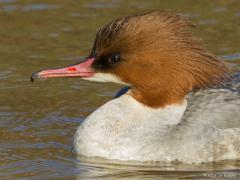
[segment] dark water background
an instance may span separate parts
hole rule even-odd
[[[239,69],[240,59],[240,0],[216,0],[212,1],[206,0],[170,0],[166,1],[160,0],[108,0],[0,0],[0,179],[91,179],[163,179],[167,178],[174,179],[240,179],[240,161],[233,161],[198,165],[168,164],[147,163],[143,164],[131,162],[125,163],[104,161],[100,159],[87,159],[82,157],[76,158],[71,152],[73,135],[78,125],[88,114],[111,98],[119,87],[118,85],[87,82],[79,79],[53,79],[32,84],[29,80],[31,73],[42,68],[61,66],[72,63],[89,54],[96,31],[100,26],[117,17],[143,12],[153,9],[162,9],[173,10],[194,21],[199,27],[198,35],[202,37],[210,50],[230,63],[234,68]]]

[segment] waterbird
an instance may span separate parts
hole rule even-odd
[[[200,39],[194,36],[192,29],[196,27],[193,23],[181,16],[172,12],[155,10],[147,13],[118,18],[100,28],[97,33],[91,53],[83,61],[62,68],[43,70],[32,74],[31,81],[40,78],[77,77],[91,81],[119,83],[125,86],[117,96],[90,114],[78,128],[74,138],[74,148],[76,153],[82,155],[90,157],[97,157],[127,161],[149,161],[199,163],[234,159],[240,159],[240,72],[233,73],[226,63],[207,50]]]

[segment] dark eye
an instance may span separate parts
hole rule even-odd
[[[117,54],[109,56],[107,60],[108,62],[109,63],[113,64],[118,63],[121,59],[119,55]]]
[[[121,54],[115,53],[113,54],[102,56],[98,56],[94,62],[93,63],[92,67],[99,70],[104,70],[115,67],[116,66],[117,66],[120,61],[123,60],[120,55]]]

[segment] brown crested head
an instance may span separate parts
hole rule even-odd
[[[216,85],[229,78],[229,71],[225,63],[212,54],[207,51],[200,41],[193,36],[191,29],[195,27],[192,23],[178,15],[170,12],[162,11],[154,11],[145,14],[121,18],[117,19],[102,27],[97,34],[92,52],[88,58],[83,62],[72,65],[62,68],[45,70],[35,73],[31,77],[32,81],[37,78],[68,77],[75,77],[79,76],[89,80],[120,82],[126,83],[131,85],[132,89],[129,94],[139,101],[146,105],[153,107],[162,107],[169,104],[180,103],[190,91],[195,90],[213,85]]]
[[[186,94],[193,90],[203,88],[220,83],[229,77],[229,71],[225,63],[209,52],[205,48],[199,40],[195,38],[190,30],[195,27],[192,23],[180,16],[167,11],[154,11],[143,15],[131,16],[117,19],[102,27],[97,34],[91,56],[95,58],[92,67],[98,72],[113,74],[126,83],[131,84],[132,88],[131,95],[142,103],[152,107],[161,107],[169,104],[178,103],[182,101]]]

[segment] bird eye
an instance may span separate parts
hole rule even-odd
[[[97,55],[96,60],[94,60],[92,67],[99,70],[103,70],[108,69],[114,67],[122,60],[123,60],[119,53],[114,53],[114,54],[98,56]]]
[[[114,64],[120,61],[121,59],[119,55],[113,55],[109,57],[108,60],[109,63]]]

